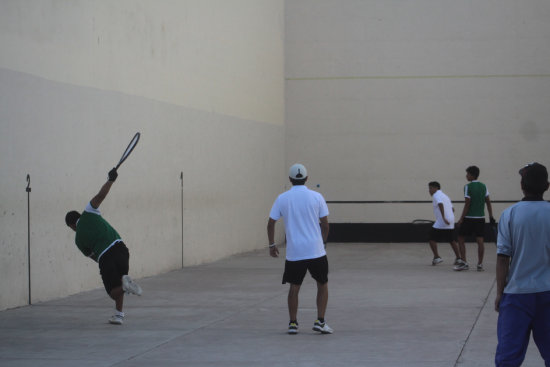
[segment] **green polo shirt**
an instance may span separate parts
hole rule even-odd
[[[76,231],[75,242],[77,246],[84,255],[90,257],[97,262],[102,254],[115,243],[121,240],[120,236],[117,232],[101,215],[98,209],[93,208],[89,203],[78,221],[76,227]]]
[[[464,197],[470,199],[470,206],[468,211],[465,216],[469,218],[485,218],[485,214],[484,210],[485,204],[485,199],[489,194],[485,184],[478,181],[473,181],[464,186]]]

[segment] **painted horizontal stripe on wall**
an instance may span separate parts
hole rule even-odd
[[[288,81],[311,81],[334,80],[381,80],[388,79],[386,80],[397,79],[478,79],[501,78],[549,78],[550,74],[487,74],[485,75],[482,74],[478,75],[423,75],[385,76],[344,76],[322,77],[294,77],[284,78]]]

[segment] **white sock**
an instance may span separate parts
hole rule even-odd
[[[123,318],[124,318],[125,314],[123,313],[125,312],[119,311],[115,309],[115,315],[119,316]]]

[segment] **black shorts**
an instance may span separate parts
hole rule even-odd
[[[319,258],[296,261],[290,261],[286,260],[285,264],[285,268],[283,276],[282,284],[288,283],[297,285],[301,285],[305,276],[308,269],[313,279],[322,284],[328,283],[328,260],[326,255]]]
[[[123,242],[119,241],[106,251],[99,259],[99,267],[104,286],[109,295],[113,289],[122,286],[122,276],[128,274],[129,268],[129,251]]]
[[[441,242],[447,242],[449,243],[455,240],[454,231],[455,233],[454,229],[441,229],[432,227],[430,233],[430,241]]]
[[[476,237],[484,237],[485,229],[485,218],[470,218],[466,217],[462,223],[459,229],[459,235],[462,236],[474,235]]]

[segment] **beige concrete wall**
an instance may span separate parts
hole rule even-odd
[[[284,186],[284,77],[283,73],[284,1],[111,1],[33,1],[4,1],[0,3],[0,219],[0,309],[24,305],[28,302],[27,221],[26,175],[30,173],[31,251],[32,302],[38,302],[102,286],[96,264],[83,257],[74,246],[74,235],[64,224],[64,214],[71,209],[81,210],[106,180],[106,172],[115,165],[135,131],[143,133],[137,148],[119,170],[119,177],[100,209],[124,239],[131,251],[130,274],[138,278],[179,268],[187,266],[266,246],[265,224],[272,201]],[[179,174],[183,171],[183,191]]]
[[[0,65],[10,70],[33,74],[49,80],[119,92],[178,105],[240,117],[245,119],[282,125],[284,111],[281,99],[282,89],[280,77],[284,20],[282,1],[272,0],[204,0],[162,1],[135,0],[106,1],[102,0],[61,2],[53,0],[2,1],[0,41],[5,51],[0,56]]]
[[[550,165],[548,142],[550,133],[550,43],[549,2],[529,0],[520,3],[511,0],[501,1],[497,5],[492,1],[461,2],[453,1],[371,1],[294,0],[286,2],[286,128],[287,163],[301,161],[309,168],[311,185],[318,185],[327,200],[430,200],[426,183],[438,179],[444,191],[455,201],[463,200],[462,190],[465,183],[465,167],[475,164],[481,168],[480,180],[487,184],[493,200],[515,200],[521,198],[517,170],[527,162],[538,161]],[[330,206],[332,222],[409,222],[417,218],[431,219],[433,215],[429,204],[410,204],[350,205],[334,204]],[[497,216],[506,205],[496,206]]]

